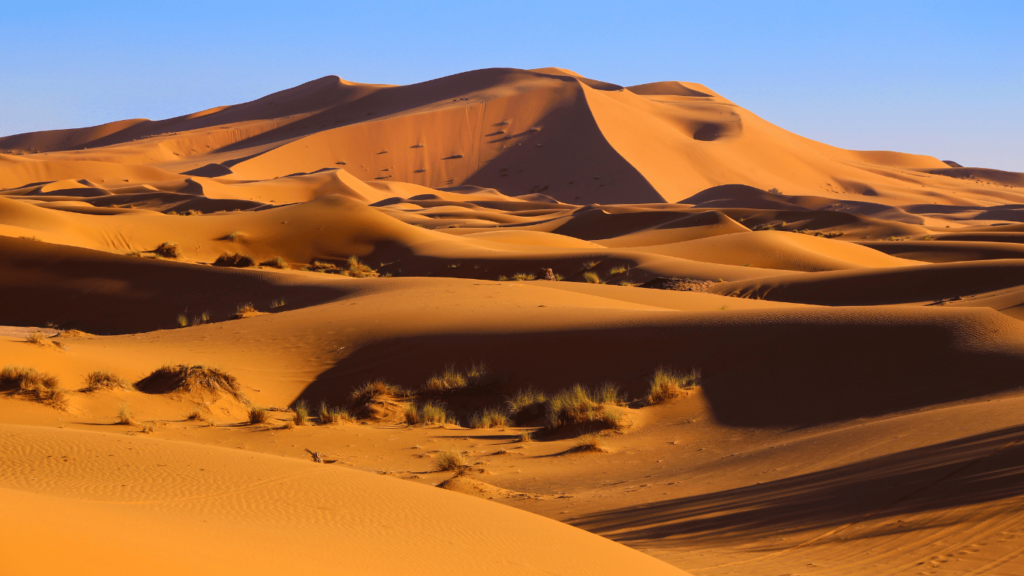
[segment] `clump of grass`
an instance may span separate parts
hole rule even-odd
[[[265,313],[259,311],[254,307],[252,303],[239,303],[236,307],[236,311],[232,318],[237,319],[241,319],[253,317],[265,314]]]
[[[263,407],[253,406],[248,409],[248,420],[250,425],[269,423],[270,416],[269,411]]]
[[[271,309],[275,309],[280,308],[286,305],[286,301],[282,298],[280,299],[276,299],[271,302],[270,307]]]
[[[338,274],[342,272],[336,265],[326,262],[318,260],[314,260],[313,262],[303,268],[303,270],[324,273],[331,273]]]
[[[155,432],[156,426],[154,422],[151,421],[144,424],[141,433],[146,434],[151,434]]]
[[[213,264],[215,266],[243,268],[255,266],[255,261],[250,257],[237,252],[233,254],[224,254],[218,257]]]
[[[681,372],[665,367],[659,367],[652,376],[647,401],[650,405],[662,403],[681,394],[685,390],[700,387],[700,371],[695,369],[688,372]]]
[[[616,266],[611,269],[610,272],[611,275],[617,275],[625,273],[629,271],[629,267],[625,266]]]
[[[307,403],[303,400],[300,399],[294,404],[293,409],[295,413],[292,422],[297,426],[304,426],[309,424],[309,411]]]
[[[454,366],[449,365],[439,374],[435,374],[428,379],[425,386],[427,390],[436,391],[444,391],[460,389],[467,387],[468,383],[466,376],[459,371]]]
[[[591,270],[596,267],[599,263],[598,261],[587,261],[582,264],[583,271],[584,270]]]
[[[85,392],[92,392],[101,390],[122,388],[120,389],[131,389],[132,385],[117,375],[109,371],[94,371],[87,374],[85,378]]]
[[[590,433],[581,436],[576,439],[575,445],[572,451],[577,452],[607,452],[607,449],[601,441],[597,434]]]
[[[67,392],[59,386],[59,380],[53,375],[39,372],[32,368],[16,366],[9,366],[0,371],[0,390],[13,390],[17,394],[31,397],[40,402],[61,410],[67,409],[69,401]]]
[[[270,267],[281,269],[287,269],[287,264],[283,258],[279,257],[276,257],[269,260],[260,263],[261,266]]]
[[[321,425],[325,425],[339,423],[343,421],[351,421],[352,417],[347,411],[341,408],[330,406],[322,400],[317,411],[317,415]]]
[[[236,231],[229,234],[225,237],[226,240],[234,242],[238,240],[238,239],[244,235],[240,231]]]
[[[545,394],[532,388],[520,390],[513,396],[506,400],[507,412],[510,416],[517,424],[521,424],[531,419],[538,417],[542,414],[547,398]]]
[[[360,261],[355,255],[349,257],[347,262],[348,266],[348,275],[356,278],[371,277],[378,276],[378,272]]]
[[[193,408],[186,416],[186,421],[196,421],[203,420],[203,416],[202,411],[198,408]]]
[[[535,274],[525,273],[520,272],[513,275],[511,280],[518,281],[531,281],[536,279]]]
[[[410,404],[405,413],[406,421],[409,425],[421,424],[445,424],[455,421],[444,404],[432,401],[428,401],[420,405],[414,403]]]
[[[408,394],[405,390],[397,386],[391,384],[382,379],[377,379],[366,383],[352,392],[353,404],[365,404],[384,396],[407,396]]]
[[[774,187],[769,189],[765,192],[776,195],[781,195],[781,192],[776,188]]]
[[[500,408],[487,408],[472,415],[469,423],[471,428],[479,428],[486,429],[494,427],[509,425],[509,416]]]
[[[533,435],[531,431],[525,431],[520,433],[518,438],[518,442],[522,443],[526,443],[533,442]]]
[[[164,242],[157,247],[154,251],[156,255],[166,258],[175,259],[179,258],[181,254],[177,244],[173,242]]]
[[[585,272],[583,276],[585,281],[592,284],[602,284],[604,283],[596,272],[590,271]]]
[[[197,316],[193,317],[191,325],[196,326],[208,323],[210,320],[209,312],[205,311]]]
[[[179,314],[177,317],[177,322],[180,328],[189,327],[189,321],[187,316],[183,314]]]
[[[182,393],[193,395],[211,395],[218,396],[222,393],[228,394],[240,401],[245,401],[240,385],[235,377],[219,369],[201,365],[180,364],[176,365],[164,365],[136,383],[136,388],[140,391],[151,394]]]
[[[60,343],[59,343],[52,340],[40,331],[35,331],[26,338],[26,342],[47,348],[65,349]]]
[[[618,404],[621,400],[619,388],[614,383],[606,382],[594,390],[592,394],[594,401],[600,404]]]
[[[119,410],[116,423],[119,425],[135,425],[136,421],[134,419],[132,412],[127,404],[122,404],[119,408]]]
[[[452,471],[464,469],[468,467],[468,461],[466,457],[463,453],[453,450],[446,450],[438,453],[436,459],[436,467],[438,471]]]
[[[546,425],[548,429],[553,430],[572,425],[591,424],[614,428],[620,427],[623,422],[623,415],[621,410],[609,408],[603,401],[612,398],[610,390],[589,391],[584,386],[577,384],[572,387],[557,394],[548,400],[545,406]]]

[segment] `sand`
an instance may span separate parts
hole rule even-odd
[[[166,574],[312,569],[381,574],[1018,574],[1024,571],[1024,493],[1021,371],[1024,367],[1024,175],[949,165],[932,157],[894,152],[843,150],[790,134],[699,84],[667,81],[625,88],[559,68],[479,70],[409,86],[357,84],[329,76],[261,99],[167,119],[0,137],[0,368],[12,368],[0,382],[0,494],[5,565],[22,574],[137,572]],[[594,389],[609,382],[619,393],[590,409],[611,419],[554,427],[540,404],[513,414],[507,401],[526,389],[552,398],[577,383]],[[700,372],[699,384],[661,403],[648,400],[657,369]],[[179,366],[206,367],[231,377],[214,387],[153,378]],[[56,379],[30,391],[11,378],[18,366]],[[398,387],[366,401],[353,396],[364,384],[381,379]],[[89,390],[88,377],[98,371],[115,375],[124,385]],[[465,388],[436,385],[445,370],[463,373]],[[327,423],[318,404],[346,409],[351,417]],[[448,411],[446,422],[424,422],[428,401]],[[448,453],[460,454],[464,464],[441,470]],[[488,428],[480,420],[488,411],[506,417]],[[579,448],[587,434],[596,434],[597,451]]]

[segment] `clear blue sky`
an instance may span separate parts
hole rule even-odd
[[[966,164],[1024,172],[1024,1],[910,1],[718,2],[572,1],[316,2],[296,0],[280,2],[83,2],[3,0],[0,33],[4,46],[0,71],[0,134],[85,126],[131,117],[164,118],[249,100],[331,73],[358,82],[407,84],[477,68],[559,66],[605,81],[626,85],[663,80],[700,82],[783,128],[829,144],[856,149],[885,149],[933,155]]]

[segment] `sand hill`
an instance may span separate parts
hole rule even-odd
[[[40,574],[145,569],[156,574],[218,573],[303,567],[379,574],[1017,574],[1024,570],[1022,372],[1024,361],[1024,175],[957,166],[915,154],[842,150],[785,132],[698,83],[665,82],[625,87],[550,68],[479,70],[409,86],[356,84],[330,76],[256,100],[165,120],[127,120],[96,127],[0,137],[0,341],[0,497],[10,514],[0,528],[12,570]]]

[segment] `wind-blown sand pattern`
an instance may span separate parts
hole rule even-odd
[[[790,134],[699,84],[666,82],[624,87],[549,68],[479,70],[409,86],[367,85],[327,77],[250,102],[159,121],[141,120],[0,138],[0,468],[4,567],[16,573],[235,573],[302,568],[356,574],[1021,574],[1024,563],[1024,176],[911,154],[843,150]],[[669,386],[652,395],[651,382],[668,371]]]

